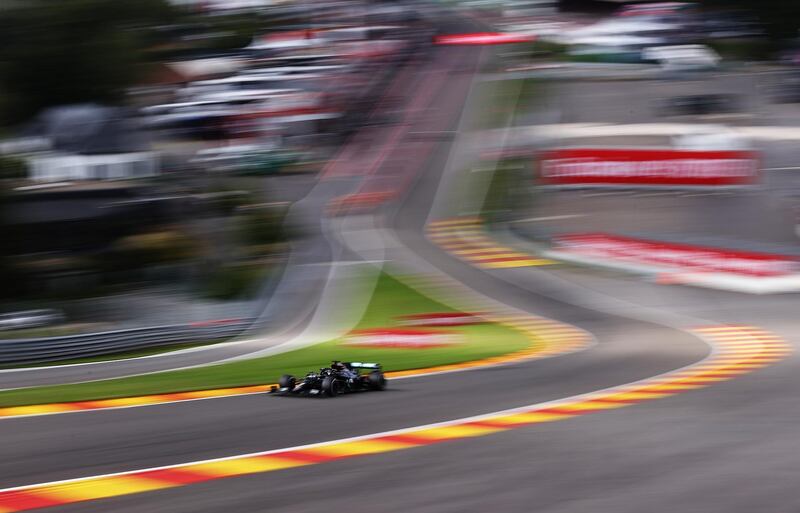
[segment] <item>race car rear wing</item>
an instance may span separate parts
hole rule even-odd
[[[350,362],[349,365],[351,368],[372,369],[380,369],[381,365],[377,363],[355,362]]]

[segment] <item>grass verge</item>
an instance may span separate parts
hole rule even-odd
[[[0,406],[16,406],[48,403],[81,401],[273,383],[284,373],[299,375],[328,364],[331,360],[356,361],[377,361],[387,370],[406,370],[482,359],[509,353],[529,347],[532,341],[520,332],[499,324],[486,323],[457,327],[435,328],[444,331],[459,333],[461,344],[423,349],[395,348],[372,348],[343,345],[343,339],[332,340],[320,344],[273,356],[186,370],[71,385],[51,386],[0,392]],[[386,274],[379,277],[372,299],[356,329],[398,327],[398,316],[405,315],[455,311],[417,292]]]

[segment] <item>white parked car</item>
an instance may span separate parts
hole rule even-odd
[[[42,327],[63,322],[66,319],[61,311],[53,309],[41,309],[37,310],[22,311],[0,314],[0,330],[9,330]]]
[[[642,52],[642,60],[658,62],[664,69],[671,70],[708,69],[717,68],[722,58],[712,49],[704,45],[677,45],[675,46],[661,46],[645,48]]]
[[[738,133],[723,125],[697,125],[696,131],[689,133],[685,133],[672,138],[672,147],[679,150],[714,151],[753,151],[753,146],[750,140]]]

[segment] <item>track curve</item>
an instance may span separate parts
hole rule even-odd
[[[778,382],[749,375],[725,383],[706,375],[715,386],[659,401],[536,427],[498,431],[477,443],[472,437],[413,450],[388,453],[265,474],[256,474],[86,503],[53,507],[51,511],[157,511],[186,512],[305,511],[324,509],[439,512],[535,509],[548,512],[623,511],[724,511],[779,504],[764,485],[744,499],[748,474],[732,464],[741,457],[765,470],[775,461],[791,469],[796,463],[778,453],[792,439],[794,430],[757,423],[770,414],[788,422],[791,418],[764,399],[781,390]],[[680,329],[577,305],[585,302],[571,289],[560,288],[541,274],[517,268],[482,272],[452,258],[424,239],[422,231],[448,148],[445,144],[423,166],[427,172],[413,187],[392,225],[401,241],[429,264],[486,295],[516,308],[568,322],[595,335],[599,345],[571,356],[403,381],[384,394],[362,394],[340,401],[279,400],[261,395],[73,415],[11,419],[0,423],[0,436],[4,441],[0,486],[8,487],[251,453],[411,427],[582,395],[648,378],[698,362],[708,355],[708,348],[699,338]],[[793,359],[757,373],[770,379],[784,376]],[[754,431],[766,437],[753,445],[760,452],[739,446]],[[721,404],[716,416],[704,417],[708,405]],[[684,491],[683,497],[669,501],[669,492]],[[777,481],[780,491],[789,491],[787,479]],[[728,477],[717,484],[702,476]],[[737,431],[735,422],[745,422],[749,430]]]

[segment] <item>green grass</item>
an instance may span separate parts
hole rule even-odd
[[[516,125],[519,114],[530,111],[541,96],[542,84],[540,80],[533,78],[518,78],[477,82],[475,96],[478,103],[476,116],[473,121],[475,129],[492,129],[503,128]]]
[[[528,347],[532,341],[518,331],[496,324],[487,323],[469,326],[440,328],[449,331],[456,331],[462,334],[462,343],[454,346],[423,349],[379,348],[362,348],[342,345],[342,340],[333,340],[309,347],[273,356],[206,367],[126,378],[71,385],[41,387],[12,391],[0,392],[0,406],[11,406],[89,400],[227,387],[275,383],[282,373],[301,374],[328,364],[331,360],[380,362],[386,370],[402,370],[475,360],[508,353]],[[387,275],[380,275],[373,296],[357,329],[397,326],[397,316],[408,314],[455,311],[422,295]]]

